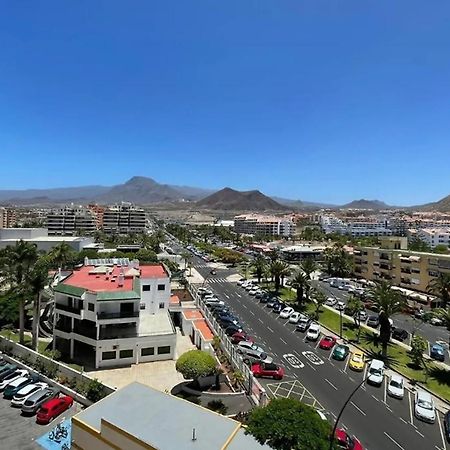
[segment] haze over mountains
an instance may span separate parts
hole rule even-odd
[[[88,202],[111,203],[123,201],[129,201],[141,205],[172,202],[197,202],[196,206],[202,208],[232,210],[264,210],[279,211],[320,208],[372,209],[376,210],[394,208],[379,200],[369,200],[363,199],[355,200],[342,206],[274,197],[269,197],[256,190],[241,192],[230,188],[226,188],[219,191],[195,187],[161,184],[150,178],[141,176],[136,176],[122,184],[111,186],[101,186],[97,185],[62,188],[15,190],[0,190],[0,204],[58,204],[70,202],[84,203]],[[450,211],[450,195],[436,202],[404,209],[444,211]]]

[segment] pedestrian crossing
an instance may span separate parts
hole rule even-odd
[[[223,278],[212,278],[212,277],[207,279],[207,284],[222,283],[227,283],[228,281],[227,279]]]
[[[193,267],[197,269],[197,268],[202,269],[210,268],[212,267],[207,264],[194,264]]]

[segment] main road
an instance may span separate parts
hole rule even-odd
[[[285,397],[296,391],[296,382],[300,383],[313,395],[326,411],[335,418],[348,396],[365,377],[366,372],[360,373],[353,372],[348,369],[348,362],[338,362],[330,358],[330,352],[319,350],[317,343],[306,342],[304,333],[295,331],[295,326],[282,319],[234,283],[228,282],[226,278],[236,271],[225,269],[217,269],[217,275],[210,276],[211,267],[198,257],[193,256],[192,264],[205,279],[210,288],[231,307],[235,314],[239,317],[245,328],[273,357],[275,361],[283,365],[286,370],[286,377],[282,382],[264,381],[269,394],[276,397],[282,392]],[[442,430],[442,414],[438,413],[438,419],[434,425],[421,423],[414,416],[414,393],[407,391],[403,400],[395,400],[386,395],[386,382],[379,388],[364,383],[347,407],[339,424],[360,439],[365,449],[399,450],[438,450],[447,449]],[[283,355],[293,354],[300,363],[291,365]],[[286,384],[292,388],[286,390]]]

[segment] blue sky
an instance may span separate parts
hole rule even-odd
[[[126,1],[30,2],[3,2],[0,18],[0,189],[38,188],[120,183],[135,175],[151,176],[159,182],[216,188],[259,189],[266,194],[340,204],[356,198],[377,198],[392,204],[415,204],[436,200],[450,193],[450,3],[417,1],[241,0]]]

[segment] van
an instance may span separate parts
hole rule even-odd
[[[384,376],[384,371],[385,367],[384,362],[380,360],[375,359],[371,361],[371,362],[368,369],[368,375],[367,379],[368,383],[379,386],[382,384]]]

